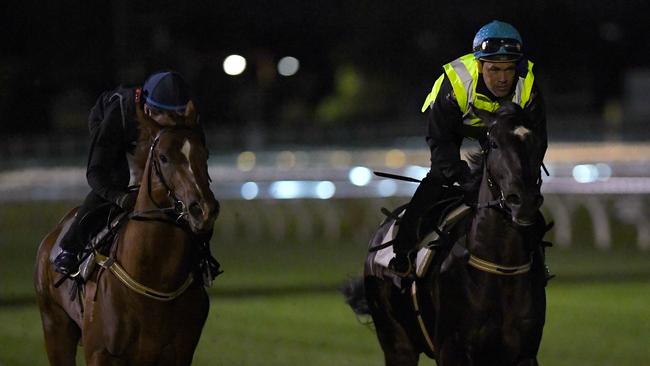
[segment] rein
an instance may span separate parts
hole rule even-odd
[[[186,206],[176,195],[173,189],[169,186],[162,173],[158,162],[154,157],[154,150],[159,141],[160,135],[164,130],[163,128],[156,136],[150,148],[148,158],[149,164],[147,174],[148,180],[147,191],[149,198],[157,208],[139,212],[135,211],[130,214],[128,218],[138,221],[159,221],[171,224],[191,233],[189,227],[185,218],[188,214]],[[153,289],[142,284],[133,279],[117,261],[113,254],[107,257],[95,250],[95,260],[97,264],[113,273],[117,279],[130,289],[137,293],[156,300],[163,301],[170,301],[181,295],[194,282],[194,275],[190,273],[184,283],[177,289],[171,292],[164,292]],[[152,167],[156,175],[167,191],[167,196],[172,199],[173,205],[169,207],[165,207],[156,202],[152,194]]]
[[[468,206],[478,209],[489,208],[494,208],[507,215],[511,214],[509,209],[505,203],[505,197],[503,191],[494,181],[491,176],[489,168],[487,164],[487,158],[490,151],[489,143],[483,148],[481,152],[484,156],[483,161],[483,169],[486,176],[488,188],[492,195],[499,198],[482,203],[480,202],[468,204]],[[532,259],[523,265],[515,266],[506,266],[491,262],[476,256],[470,253],[468,261],[468,265],[481,271],[493,274],[507,276],[513,276],[527,273],[531,270]],[[488,130],[487,134],[488,138],[490,133]]]
[[[490,151],[490,147],[488,146],[480,150],[483,155],[483,169],[487,179],[488,188],[489,188],[493,196],[498,197],[497,199],[484,202],[469,203],[468,206],[478,209],[489,208],[494,208],[498,209],[504,213],[508,214],[510,213],[505,203],[505,197],[503,192],[499,186],[494,182],[491,176],[490,171],[487,165],[487,158]],[[495,194],[495,187],[498,190]],[[489,131],[488,134],[489,137]]]
[[[161,133],[166,130],[162,129],[156,136],[150,148],[148,159],[150,163],[147,170],[148,180],[147,191],[149,198],[158,209],[142,211],[134,211],[130,216],[131,219],[142,221],[158,221],[167,222],[187,230],[187,224],[184,218],[188,215],[186,206],[176,195],[173,189],[169,186],[162,173],[158,162],[154,157],[154,150],[159,141]],[[152,192],[152,185],[151,181],[152,169],[159,180],[163,185],[167,191],[167,196],[173,201],[173,205],[168,207],[164,207],[157,202],[153,197]],[[156,215],[161,213],[162,216]]]

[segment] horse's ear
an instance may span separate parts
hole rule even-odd
[[[484,124],[488,127],[492,125],[496,120],[496,114],[488,111],[477,108],[472,104],[470,104],[470,112],[482,120]]]
[[[136,103],[136,115],[138,122],[139,127],[142,132],[141,137],[144,137],[148,139],[152,139],[157,135],[161,128],[161,126],[144,113],[144,108],[140,103]]]
[[[190,100],[187,104],[185,114],[185,121],[187,126],[192,127],[196,127],[198,124],[198,114],[195,106],[194,105],[193,101]]]

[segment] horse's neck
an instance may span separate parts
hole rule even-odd
[[[149,220],[145,221],[131,220],[125,229],[117,254],[118,259],[132,276],[141,280],[154,283],[165,282],[175,282],[177,278],[185,278],[190,270],[190,259],[192,255],[191,234],[167,221]],[[156,174],[143,174],[135,208],[136,212],[157,212],[158,208],[156,203],[165,207],[171,206],[165,190],[156,180],[149,182],[150,178]],[[160,218],[165,218],[164,214],[160,213]],[[151,193],[149,189],[149,183],[151,183]],[[154,213],[149,216],[157,217]],[[149,169],[147,164],[145,172]]]
[[[153,221],[140,221],[130,220],[118,245],[117,259],[129,274],[138,281],[145,284],[169,284],[171,289],[184,281],[192,269],[191,264],[193,255],[191,241],[187,233],[171,224]]]
[[[469,234],[467,238],[467,248],[473,254],[488,260],[501,261],[505,263],[512,261],[516,262],[528,255],[525,248],[523,235],[516,226],[512,225],[511,220],[508,215],[504,215],[502,211],[496,208],[483,208],[477,210],[473,218]],[[478,198],[478,203],[484,203],[498,199],[492,192],[489,187],[486,174],[484,174],[479,191]]]

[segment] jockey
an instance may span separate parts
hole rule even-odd
[[[91,190],[78,210],[68,231],[61,241],[62,252],[54,259],[55,270],[63,274],[72,274],[77,271],[79,264],[79,254],[84,246],[80,224],[82,218],[104,204],[115,204],[125,211],[131,211],[136,203],[137,191],[128,191],[130,176],[129,160],[133,157],[139,134],[136,113],[136,103],[141,103],[144,113],[161,126],[166,127],[175,125],[176,115],[184,116],[186,107],[190,99],[190,88],[180,74],[172,71],[153,73],[140,88],[119,88],[102,93],[89,114],[89,124],[92,140],[88,159],[86,176]],[[209,251],[210,234],[197,238],[207,253],[209,263],[216,264]],[[201,125],[199,129],[205,144],[205,138]]]
[[[493,112],[499,108],[501,102],[510,101],[522,106],[528,117],[531,129],[543,142],[543,154],[547,146],[546,118],[543,98],[532,73],[533,63],[524,57],[522,39],[518,31],[510,24],[493,20],[478,31],[473,40],[473,52],[463,56],[443,66],[444,71],[435,82],[422,107],[422,112],[427,112],[428,132],[426,139],[431,151],[431,169],[419,185],[402,218],[393,247],[395,257],[388,266],[397,274],[406,277],[412,275],[419,217],[441,198],[443,184],[450,186],[457,182],[463,188],[468,183],[470,170],[467,163],[460,159],[460,148],[464,138],[482,139],[486,132],[483,121],[473,113],[476,108]]]

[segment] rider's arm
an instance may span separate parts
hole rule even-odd
[[[117,164],[118,160],[124,158],[126,151],[125,134],[122,122],[121,112],[119,102],[115,101],[107,106],[104,115],[104,119],[96,130],[93,136],[86,174],[87,180],[93,191],[103,198],[109,201],[114,202],[125,193],[124,187],[119,186],[115,184],[112,178],[112,170]]]
[[[438,94],[433,104],[427,111],[428,127],[427,142],[430,148],[431,154],[431,173],[439,176],[448,184],[462,180],[468,174],[469,170],[467,163],[460,158],[460,149],[463,137],[461,133],[462,121],[462,115],[449,81],[445,75]]]
[[[528,116],[530,127],[534,132],[542,140],[543,151],[542,158],[547,150],[547,129],[545,107],[543,96],[537,84],[535,83],[531,92],[530,100],[524,109]]]

